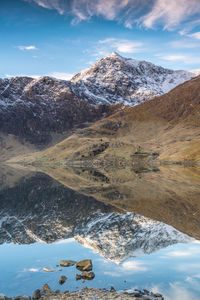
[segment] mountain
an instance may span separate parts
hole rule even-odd
[[[34,79],[26,77],[17,77],[0,81],[0,130],[8,134],[12,134],[28,141],[34,144],[40,145],[49,143],[51,139],[51,133],[62,133],[72,129],[75,125],[80,125],[86,122],[92,122],[100,118],[106,112],[106,108],[102,106],[97,108],[77,98],[71,90],[69,82],[55,79],[48,77],[42,77],[38,79]]]
[[[88,217],[88,219],[80,223],[75,229],[75,239],[84,246],[87,247],[118,264],[129,257],[142,256],[140,255],[150,254],[168,246],[178,243],[188,243],[194,241],[194,239],[178,231],[172,227],[164,223],[155,221],[137,214],[131,213],[120,214],[112,213]]]
[[[148,62],[135,60],[122,57],[116,53],[112,53],[102,59],[94,65],[74,76],[71,81],[60,80],[46,76],[35,79],[27,77],[16,77],[8,79],[0,79],[0,160],[3,161],[18,154],[24,154],[54,145],[68,136],[71,135],[74,129],[84,127],[121,109],[123,105],[135,105],[150,99],[161,94],[165,93],[177,85],[189,79],[197,74],[198,70],[192,72],[186,71],[176,71],[165,69]]]
[[[71,81],[76,84],[76,95],[88,102],[94,104],[100,103],[111,104],[118,102],[127,105],[135,105],[159,95],[165,94],[178,85],[190,79],[200,73],[200,70],[186,71],[181,70],[177,71],[166,69],[148,62],[123,57],[115,52],[113,52],[87,69],[82,71],[73,77]]]
[[[61,239],[74,238],[86,247],[90,247],[94,251],[111,260],[118,263],[131,256],[137,256],[151,253],[176,243],[185,243],[192,242],[194,239],[180,232],[172,227],[161,222],[155,221],[134,213],[123,213],[116,209],[111,205],[107,205],[90,197],[76,192],[58,183],[45,174],[37,173],[33,173],[27,176],[22,177],[13,186],[5,185],[0,191],[0,244],[6,243],[29,244],[36,242],[51,243]]]
[[[67,164],[77,161],[85,163],[89,161],[94,165],[131,165],[142,162],[143,166],[147,163],[157,161],[176,163],[184,162],[198,163],[200,160],[200,123],[199,119],[200,103],[200,75],[177,87],[168,93],[136,106],[132,107],[121,107],[121,110],[107,118],[101,120],[89,127],[81,130],[75,134],[43,152],[28,157],[24,160],[28,162],[34,161],[38,161],[39,157],[44,157],[48,160],[60,161],[60,163]],[[13,160],[20,161],[20,157]]]
[[[4,186],[0,191],[0,244],[5,243],[9,243],[26,244],[33,243],[37,241],[42,241],[46,243],[50,243],[59,239],[73,237],[74,228],[78,223],[97,212],[102,213],[109,213],[118,210],[109,205],[104,204],[94,199],[94,198],[83,195],[63,186],[45,174],[39,173],[35,174],[33,173],[29,175],[25,173],[14,185],[9,178],[8,185],[4,184]],[[16,178],[18,174],[9,170],[9,174]]]

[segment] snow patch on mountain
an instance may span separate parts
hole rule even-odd
[[[104,103],[109,104],[120,102],[124,104],[133,105],[149,100],[154,97],[168,92],[178,85],[196,76],[197,72],[179,70],[177,71],[166,69],[148,62],[123,57],[115,52],[113,52],[92,66],[74,76],[71,80],[76,86],[76,92],[78,92],[78,96],[91,103],[96,104]]]
[[[134,257],[152,253],[173,244],[180,243],[188,243],[194,241],[194,239],[180,232],[171,226],[145,217],[134,213],[127,213],[122,215],[114,213],[108,214],[100,214],[90,217],[82,223],[79,224],[75,229],[74,238],[85,247],[90,248],[94,251],[99,253],[103,256],[118,264],[120,263],[129,257]]]

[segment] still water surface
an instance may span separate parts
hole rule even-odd
[[[40,288],[47,282],[53,290],[75,290],[86,286],[90,287],[109,288],[113,285],[117,290],[133,288],[143,288],[162,293],[166,299],[184,300],[195,299],[200,299],[200,228],[200,170],[195,168],[162,168],[153,172],[136,172],[132,170],[105,170],[101,171],[87,170],[48,169],[38,173],[1,167],[0,210],[0,263],[1,267],[0,286],[0,292],[9,296],[22,295],[32,295],[35,289]],[[61,259],[81,260],[87,258],[92,258],[95,276],[94,280],[83,283],[74,279],[77,271],[74,267],[64,268],[60,272],[56,266]],[[65,275],[69,278],[66,283],[61,287],[58,282],[60,275]],[[43,272],[43,267],[54,268],[56,272],[49,273]]]

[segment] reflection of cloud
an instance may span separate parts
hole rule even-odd
[[[184,284],[186,283],[183,282],[172,282],[174,283],[169,283],[169,286],[165,287],[162,285],[157,285],[151,286],[150,290],[154,293],[159,293],[163,295],[165,300],[184,300],[197,299],[196,294],[196,293],[191,291],[192,289],[190,288],[194,286],[190,286]]]
[[[38,272],[41,270],[38,268],[25,268],[25,270],[24,268],[22,272]]]
[[[112,277],[120,277],[121,275],[121,273],[117,271],[116,272],[114,271],[105,271],[104,274]]]
[[[74,238],[68,238],[70,239],[58,240],[52,244],[66,244],[71,243],[75,241]]]
[[[190,256],[194,253],[191,253],[187,251],[172,251],[170,252],[166,255],[170,256],[181,257],[186,256]]]
[[[188,247],[187,250],[183,251],[185,250],[176,250],[167,252],[165,256],[170,257],[180,257],[193,256],[198,255],[199,257],[200,251],[200,247],[194,246],[190,246],[192,247]]]
[[[148,269],[145,267],[143,262],[135,261],[128,261],[123,263],[122,264],[121,266],[123,270],[130,271],[138,272],[145,271]]]
[[[187,270],[193,270],[200,269],[200,263],[180,263],[182,264],[178,265],[175,267],[176,271],[187,272],[189,271]]]
[[[195,294],[187,289],[187,288],[182,285],[178,282],[175,282],[170,284],[169,293],[169,297],[166,297],[166,300],[172,300],[170,299],[177,300],[184,300],[195,299]]]
[[[148,270],[144,263],[140,261],[136,261],[132,260],[133,261],[127,261],[123,263],[117,267],[118,266],[112,266],[112,270],[110,271],[105,271],[104,274],[107,275],[114,277],[119,277],[125,274],[130,274],[140,272],[144,272]]]

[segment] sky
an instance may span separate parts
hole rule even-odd
[[[200,69],[200,0],[0,0],[0,77],[23,76],[40,76],[47,75],[63,79],[69,79],[78,72],[88,67],[103,57],[114,51],[125,57],[148,61],[172,69],[183,69],[187,70]]]

